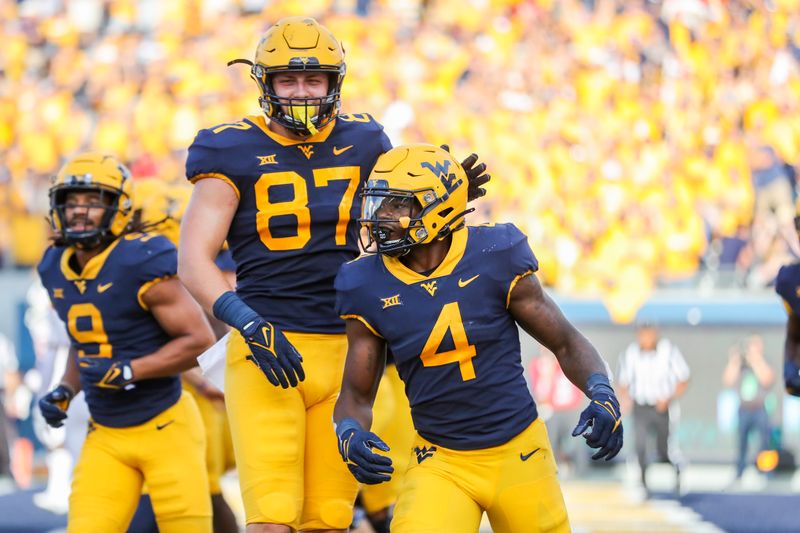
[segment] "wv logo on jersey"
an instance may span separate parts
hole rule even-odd
[[[313,149],[313,145],[298,145],[298,149],[300,149],[302,153],[306,156],[306,158],[310,160],[310,159],[314,152]]]
[[[431,295],[429,296],[434,296],[438,288],[437,285],[437,280],[436,282],[435,280],[427,283],[421,283],[421,286]]]
[[[459,185],[461,181],[456,181],[455,173],[450,173],[450,168],[451,160],[446,160],[441,163],[438,162],[434,164],[427,162],[422,162],[421,166],[428,169],[434,174],[438,176],[448,192],[452,191]]]
[[[421,448],[416,446],[414,449],[418,463],[419,464],[423,462],[426,459],[433,456],[433,455],[437,450],[437,446],[432,446],[429,448],[424,446]]]
[[[401,305],[400,297],[399,292],[398,294],[391,296],[387,298],[381,298],[383,305],[382,309],[385,309],[389,307]]]
[[[75,280],[74,283],[80,293],[81,294],[85,294],[84,293],[86,289],[86,281],[84,280]]]

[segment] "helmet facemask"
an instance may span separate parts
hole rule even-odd
[[[385,180],[369,180],[361,195],[363,199],[362,216],[358,221],[367,228],[366,235],[362,235],[362,247],[369,252],[373,249],[379,253],[393,257],[404,256],[417,246],[445,238],[464,225],[464,216],[473,210],[469,209],[453,217],[451,207],[441,208],[447,197],[437,197],[436,192],[430,188],[410,190],[390,189]],[[423,208],[420,199],[426,204]]]
[[[116,238],[111,228],[115,217],[119,211],[120,195],[124,193],[99,186],[62,185],[51,188],[50,193],[50,218],[51,224],[57,235],[58,244],[72,245],[77,248],[90,250]],[[77,208],[78,213],[73,213],[73,218],[79,215],[80,211],[84,211],[86,220],[90,222],[92,226],[79,230],[70,229],[70,221],[67,217],[68,202],[67,198],[70,192],[95,192],[100,195],[99,204],[84,205]],[[89,209],[103,209],[104,212],[98,225],[94,225],[88,214]],[[127,201],[126,197],[123,202]]]
[[[256,63],[251,70],[251,76],[257,83],[261,91],[259,103],[263,111],[269,118],[296,134],[305,137],[315,134],[324,127],[339,114],[341,106],[341,87],[344,76],[344,64],[340,68],[333,65],[321,65],[316,68],[312,65],[302,68],[296,68],[270,69]],[[326,74],[328,81],[328,90],[326,95],[322,97],[303,97],[297,98],[279,97],[273,86],[272,79],[275,74],[288,72],[320,72]]]

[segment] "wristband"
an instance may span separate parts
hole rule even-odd
[[[335,430],[337,436],[341,436],[350,430],[361,431],[363,429],[360,423],[353,418],[347,417],[340,421],[338,424],[334,422]]]
[[[604,392],[610,395],[614,394],[613,388],[611,387],[609,379],[605,374],[598,373],[594,373],[587,379],[586,387],[590,397],[597,393]]]
[[[227,291],[218,298],[213,305],[212,310],[214,316],[237,330],[242,331],[253,322],[260,320],[261,317],[232,291]]]

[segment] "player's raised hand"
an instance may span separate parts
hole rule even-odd
[[[487,191],[482,186],[491,180],[491,174],[486,173],[486,164],[482,163],[475,165],[479,158],[477,154],[472,153],[460,163],[467,176],[468,180],[468,201],[473,201],[485,195]],[[449,146],[444,144],[439,147],[449,152]]]
[[[606,382],[597,384],[590,388],[591,401],[589,405],[580,415],[578,423],[573,431],[572,436],[583,435],[588,445],[592,448],[599,449],[591,458],[595,460],[605,457],[606,462],[617,455],[623,445],[623,427],[621,421],[621,412],[619,403],[612,388],[608,383],[606,377]]]
[[[78,364],[81,375],[88,382],[97,387],[114,391],[125,390],[129,390],[135,388],[133,371],[129,360],[125,359],[119,360],[103,357],[79,357]]]
[[[784,364],[784,380],[786,392],[791,395],[800,397],[800,366],[794,362],[787,359]]]
[[[376,484],[390,480],[394,470],[390,458],[371,451],[375,449],[385,452],[389,451],[390,447],[374,433],[364,430],[358,422],[351,418],[344,418],[336,427],[340,454],[354,477],[360,482],[366,484]]]
[[[71,401],[75,394],[73,390],[68,386],[64,384],[60,384],[40,399],[38,404],[43,417],[49,426],[56,428],[61,427],[64,421],[67,417],[67,410]]]
[[[243,337],[251,351],[251,355],[246,358],[252,361],[265,375],[269,381],[275,386],[279,385],[285,389],[289,387],[295,387],[306,378],[302,365],[302,357],[280,329],[262,319],[252,321],[244,326],[241,331]]]

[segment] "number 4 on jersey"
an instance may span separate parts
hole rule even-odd
[[[426,342],[421,354],[421,359],[424,366],[439,366],[458,362],[462,380],[467,381],[476,377],[472,359],[476,354],[475,346],[470,344],[467,338],[458,304],[458,302],[451,302],[444,306]],[[450,331],[454,346],[452,350],[437,352],[448,331]]]

